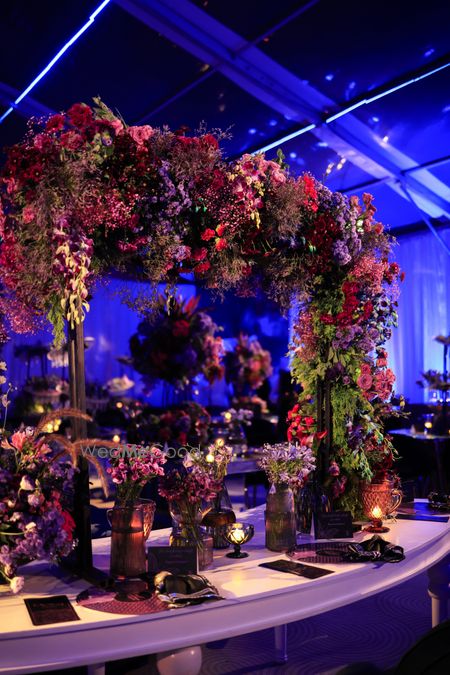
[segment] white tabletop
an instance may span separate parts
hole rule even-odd
[[[391,530],[383,537],[405,548],[406,560],[397,564],[319,564],[336,573],[312,580],[257,567],[260,562],[284,558],[283,554],[270,552],[264,548],[264,529],[263,506],[239,515],[240,520],[254,523],[256,533],[254,539],[243,548],[250,554],[247,559],[233,560],[225,557],[226,551],[216,551],[213,566],[204,573],[227,599],[194,607],[136,616],[109,614],[75,605],[80,621],[34,627],[23,602],[23,597],[37,597],[55,594],[66,594],[72,601],[87,584],[79,580],[72,583],[58,579],[44,563],[34,563],[23,568],[26,579],[26,587],[21,595],[0,597],[0,672],[11,674],[53,670],[166,651],[247,633],[305,618],[348,604],[400,583],[431,566],[450,551],[450,523],[400,520],[389,524]],[[109,558],[109,539],[100,539],[93,542],[96,565],[108,570]],[[168,529],[152,533],[149,544],[168,544]],[[359,540],[372,536],[366,533],[358,533],[355,538]]]

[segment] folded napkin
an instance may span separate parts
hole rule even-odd
[[[362,543],[352,543],[348,544],[347,550],[343,552],[343,559],[347,562],[381,562],[398,563],[405,559],[404,550],[401,546],[394,545],[375,534],[371,539],[363,541]]]
[[[168,603],[168,607],[173,608],[182,607],[195,604],[199,604],[206,601],[223,599],[216,588],[211,584],[207,578],[200,575],[173,575],[168,572],[160,572],[154,579],[156,594],[161,601]]]

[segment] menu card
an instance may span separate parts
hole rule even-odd
[[[24,601],[32,621],[33,625],[42,625],[66,622],[80,619],[75,611],[66,595],[53,596],[38,598],[26,598]]]
[[[148,570],[149,574],[155,574],[161,571],[168,571],[175,575],[193,574],[197,574],[198,569],[197,562],[197,550],[196,546],[152,546],[147,549],[148,561]]]

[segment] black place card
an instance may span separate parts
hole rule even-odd
[[[353,538],[354,530],[352,523],[352,516],[350,511],[336,511],[338,512],[324,513],[317,513],[314,520],[314,531],[316,539],[330,539]]]
[[[66,595],[53,596],[38,598],[26,598],[24,601],[32,621],[33,625],[37,626],[42,625],[67,622],[81,619],[75,611]]]
[[[194,546],[152,546],[147,549],[148,563],[148,570],[149,574],[155,574],[161,571],[168,571],[175,575],[188,574],[197,574],[198,570],[197,561],[197,548]]]
[[[280,559],[272,562],[259,564],[260,567],[285,573],[289,573],[309,579],[316,579],[333,573],[333,571],[322,568],[306,565],[288,560]]]

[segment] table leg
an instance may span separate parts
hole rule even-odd
[[[275,658],[278,663],[285,663],[288,661],[287,644],[287,626],[286,624],[277,626],[274,629],[275,651]]]
[[[435,455],[439,490],[443,495],[447,494],[447,487],[445,474],[443,465],[442,452],[443,444],[440,439],[434,439]],[[446,442],[444,439],[444,443]]]
[[[201,646],[193,646],[186,648],[156,654],[156,660],[157,670],[160,675],[199,675],[202,664],[202,651]]]
[[[87,675],[105,675],[105,664],[103,663],[99,663],[101,664],[96,664],[88,665],[87,668]]]
[[[428,593],[431,598],[432,620],[432,627],[434,627],[448,618],[448,603],[450,595],[449,585],[450,581],[450,555],[428,569],[428,574],[429,580]]]

